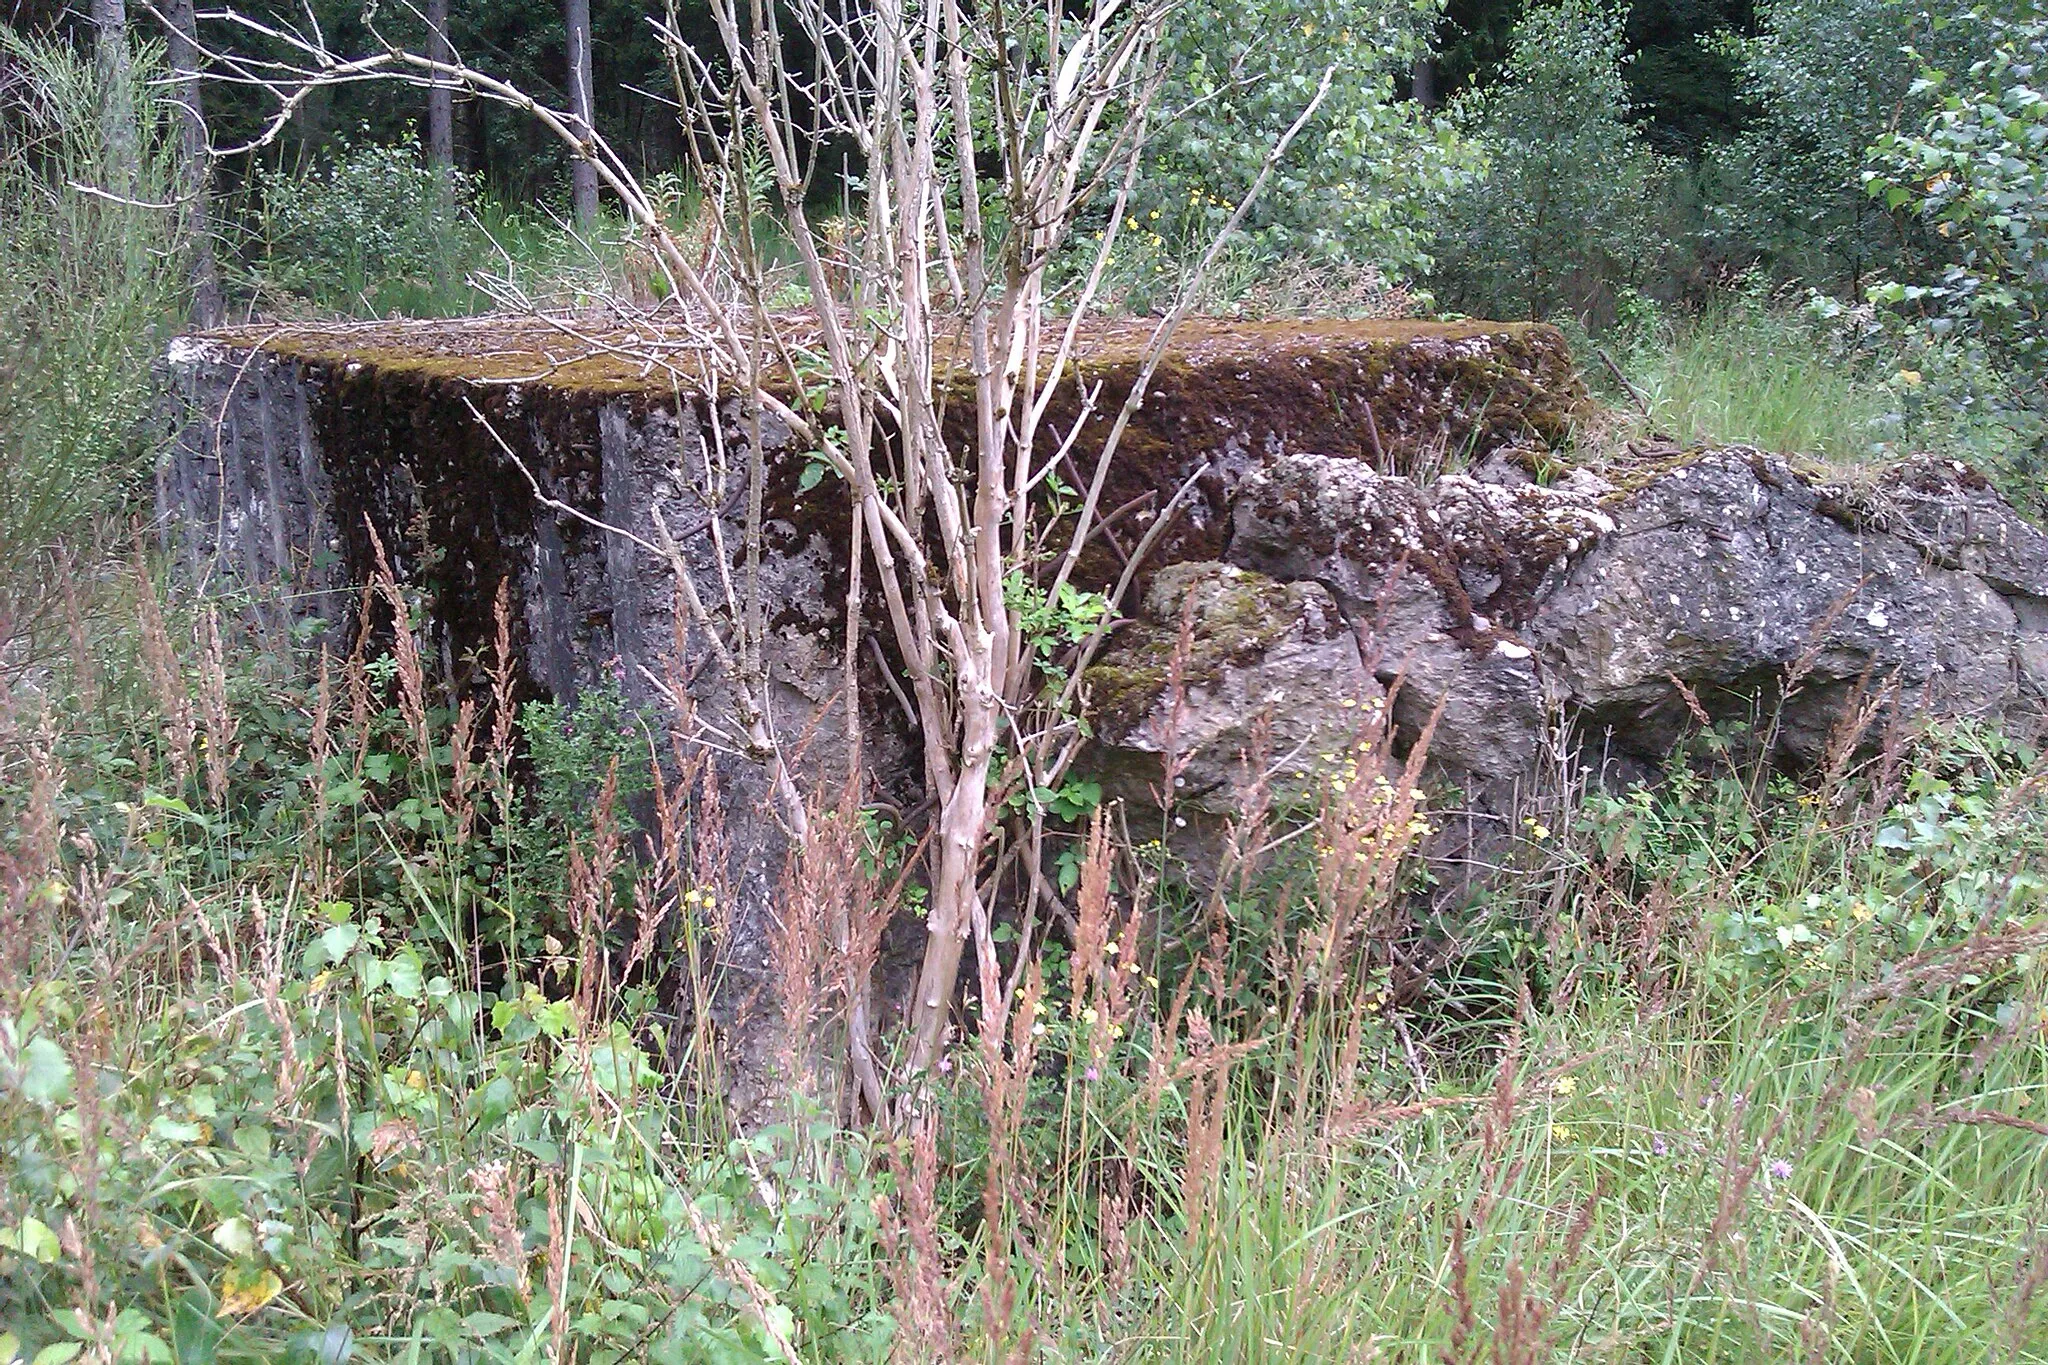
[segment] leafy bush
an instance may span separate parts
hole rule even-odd
[[[1963,724],[1927,736],[1888,801],[1845,822],[1846,790],[1813,792],[1781,777],[1759,782],[1757,775],[1680,750],[1669,762],[1661,788],[1591,796],[1584,812],[1584,829],[1610,874],[1663,885],[1699,910],[1717,948],[1694,963],[1718,987],[1737,979],[1803,988],[1873,964],[1893,964],[2040,922],[2048,901],[2048,883],[2037,869],[2013,864],[2008,851],[2039,839],[2048,827],[2048,808],[2027,778],[2038,770],[2038,752],[1995,732]]]
[[[757,1133],[732,1135],[694,1021],[604,962],[639,934],[607,920],[570,854],[576,942],[530,952],[476,927],[553,870],[500,861],[499,811],[522,812],[495,708],[422,711],[403,660],[353,663],[309,695],[215,640],[203,608],[190,646],[138,592],[139,632],[71,662],[74,705],[32,714],[0,701],[0,1360],[720,1362],[990,1358],[1029,1343],[1060,1359],[1213,1360],[1560,1358],[1577,1341],[1618,1359],[1875,1359],[2040,1361],[2042,1306],[2007,1288],[2015,1257],[2041,1256],[2039,1121],[2048,1079],[2039,1033],[2048,947],[2038,871],[2019,858],[2048,828],[2038,761],[1992,734],[1956,730],[1811,788],[1707,758],[1652,788],[1527,822],[1528,869],[1501,906],[1523,929],[1494,954],[1505,1006],[1473,1046],[1434,1022],[1472,1009],[1460,975],[1411,966],[1419,948],[1390,889],[1425,817],[1392,784],[1337,783],[1306,840],[1245,839],[1247,876],[1185,917],[1158,913],[1157,848],[1121,850],[1094,825],[1059,951],[1021,972],[1009,1028],[953,1050],[890,1136],[848,1131],[796,1100]],[[564,801],[603,785],[610,740],[581,729],[547,760]],[[635,907],[701,905],[664,851],[632,871]],[[1357,771],[1387,757],[1367,725]],[[597,798],[586,861],[611,829]],[[802,883],[777,908],[799,924]]]
[[[1654,210],[1668,171],[1630,122],[1631,108],[1622,72],[1624,45],[1622,14],[1599,0],[1563,0],[1530,11],[1516,28],[1513,50],[1500,84],[1462,98],[1456,114],[1477,139],[1488,164],[1485,174],[1456,195],[1443,219],[1438,280],[1446,298],[1467,310],[1541,318],[1563,311],[1587,317],[1603,305],[1610,289],[1638,279],[1662,248]]]
[[[1764,259],[1779,279],[1794,278],[1852,296],[1875,273],[1893,270],[1900,259],[1901,242],[1891,217],[1862,191],[1861,177],[1866,150],[1911,103],[1910,93],[1918,68],[1909,48],[1950,54],[1967,41],[1966,29],[1936,20],[1917,0],[1762,0],[1755,36],[1730,40],[1742,73],[1742,92],[1756,111],[1735,143],[1715,156],[1716,201],[1710,214],[1709,237],[1725,254]]]
[[[2048,19],[2014,23],[1991,18],[1983,23],[1997,44],[1992,55],[1973,64],[1961,78],[1931,67],[1913,84],[1914,95],[1934,98],[1935,107],[1917,132],[1888,132],[1876,140],[1864,178],[1868,191],[1891,209],[1908,208],[1933,234],[1940,257],[1921,283],[1895,278],[1872,286],[1872,300],[1903,310],[1936,339],[1960,338],[2031,369],[2048,357],[2048,151],[2048,95],[2039,87],[2044,60],[2048,60]]]
[[[440,172],[425,163],[416,137],[409,134],[397,144],[344,143],[330,161],[299,172],[261,171],[254,178],[259,285],[303,298],[322,310],[361,313],[463,311],[468,299],[464,278],[466,263],[480,253],[475,230],[462,219],[461,210],[477,197],[481,186],[473,179],[444,180]]]
[[[1205,0],[1180,10],[1164,35],[1169,78],[1159,105],[1176,113],[1154,129],[1128,210],[1133,255],[1174,260],[1205,247],[1253,182],[1271,147],[1307,106],[1325,64],[1336,63],[1331,91],[1288,153],[1247,221],[1245,250],[1261,260],[1371,266],[1398,276],[1426,267],[1433,218],[1446,197],[1470,172],[1471,154],[1452,127],[1411,102],[1394,100],[1393,73],[1406,71],[1425,25],[1437,12],[1435,0],[1314,0],[1306,4],[1284,0]]]

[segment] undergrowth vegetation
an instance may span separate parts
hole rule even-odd
[[[492,194],[476,178],[447,175],[426,164],[416,140],[410,137],[391,145],[345,143],[326,159],[292,170],[258,171],[250,185],[244,286],[252,296],[251,309],[283,316],[442,317],[479,313],[511,303],[574,308],[631,292],[630,233],[616,217],[604,216],[590,232],[580,233],[542,207],[514,207]]]
[[[8,222],[0,238],[0,482],[7,489],[0,519],[0,645],[51,608],[49,562],[88,559],[110,513],[118,509],[155,453],[140,416],[154,396],[151,366],[183,289],[175,222],[151,205],[173,198],[173,113],[156,91],[160,51],[139,51],[129,82],[140,146],[123,199],[76,189],[119,183],[96,128],[103,89],[90,62],[63,43],[29,39],[0,27],[0,204]]]
[[[1674,759],[1662,785],[1530,807],[1510,888],[1438,928],[1426,971],[1406,909],[1410,848],[1435,816],[1368,716],[1350,762],[1384,779],[1337,784],[1284,854],[1268,854],[1280,816],[1255,810],[1228,835],[1212,894],[1173,891],[1169,855],[1095,821],[1082,843],[1073,927],[1045,959],[1020,964],[1013,1006],[986,1014],[899,1133],[845,1128],[834,1083],[810,1051],[847,1005],[821,924],[844,903],[878,940],[894,857],[855,811],[820,809],[814,845],[786,869],[773,976],[793,1090],[761,1114],[726,1111],[702,995],[726,900],[712,807],[616,701],[520,712],[495,658],[477,695],[437,708],[395,584],[373,590],[390,650],[314,663],[318,684],[298,700],[214,606],[166,605],[140,576],[123,588],[139,632],[78,635],[58,672],[10,697],[0,749],[7,835],[0,985],[0,1352],[31,1360],[850,1360],[1027,1357],[1084,1360],[2040,1360],[2048,1311],[2048,923],[2042,920],[2048,781],[2033,750],[1975,728],[1874,735],[1805,784],[1748,765],[1741,735],[1717,731]],[[639,783],[657,813],[646,856],[632,857],[622,793]],[[519,781],[512,756],[523,723],[541,770]]]
[[[1864,307],[1852,308],[1816,295],[1804,304],[1778,296],[1754,279],[1694,310],[1662,308],[1636,295],[1624,296],[1619,325],[1605,337],[1579,335],[1588,381],[1624,420],[1606,439],[1656,435],[1687,445],[1736,442],[1845,465],[1872,465],[1923,451],[1967,462],[1995,478],[2018,506],[2039,509],[2043,485],[2039,450],[2046,431],[2029,390],[1967,345],[1901,335]]]

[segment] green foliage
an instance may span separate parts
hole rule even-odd
[[[1921,284],[1890,279],[1872,287],[1872,300],[1901,309],[1936,339],[1961,338],[2025,366],[2037,366],[2048,354],[2048,168],[2048,96],[2038,87],[2048,49],[2048,19],[2014,24],[1994,19],[1984,21],[1996,48],[1960,77],[1930,67],[1912,87],[1915,97],[1932,97],[1936,105],[1918,132],[1885,133],[1872,145],[1865,186],[1889,210],[1907,209],[1932,232],[1940,255]]]
[[[1861,188],[1866,149],[1919,104],[1912,87],[1920,70],[1914,49],[1943,64],[1982,50],[1981,37],[1971,24],[1932,13],[1914,0],[1762,0],[1755,36],[1729,40],[1741,68],[1743,93],[1755,111],[1737,140],[1716,157],[1709,235],[1724,253],[1762,257],[1779,278],[1798,278],[1834,292],[1853,294],[1874,274],[1898,270],[1904,246],[1890,215]]]
[[[392,312],[453,311],[433,306],[463,293],[462,263],[476,252],[472,231],[459,212],[480,193],[474,178],[445,178],[424,160],[416,137],[409,130],[398,143],[343,142],[330,160],[297,172],[259,171],[251,184],[256,198],[257,278],[263,288],[305,299],[321,310],[378,316]]]
[[[1738,289],[1719,293],[1696,311],[1662,308],[1638,295],[1624,295],[1614,336],[1579,343],[1584,354],[1607,348],[1634,390],[1624,391],[1604,366],[1588,367],[1587,378],[1621,414],[1647,404],[1647,416],[1624,418],[1624,430],[1646,427],[1686,444],[1743,442],[1778,452],[1849,464],[1873,463],[1923,451],[1966,461],[1997,478],[2020,506],[2033,506],[2040,492],[2030,473],[2044,428],[2020,381],[1988,364],[1980,350],[1891,327],[1873,310],[1814,293],[1802,309],[1765,291],[1755,277]]]
[[[2038,1042],[2048,977],[2040,870],[2012,853],[2048,838],[2038,759],[2023,747],[1965,728],[1911,750],[1896,800],[1876,773],[1816,791],[1715,761],[1674,764],[1664,783],[1527,825],[1531,857],[1565,873],[1561,899],[1539,865],[1507,894],[1527,923],[1518,970],[1542,1005],[1463,1052],[1413,1016],[1335,1010],[1296,1030],[1287,1001],[1234,1003],[1198,968],[1184,998],[1233,1049],[1219,1136],[1189,1093],[1156,1077],[1217,1062],[1142,1026],[1110,1036],[1098,997],[1072,983],[1073,957],[1029,1021],[1035,1052],[1007,1197],[1035,1206],[1042,1334],[1064,1358],[1245,1361],[1489,1358],[1764,1362],[1805,1350],[1822,1359],[2043,1361],[2043,1306],[1994,1289],[1991,1276],[2039,1239],[2039,1107],[2048,1100],[2048,1058]],[[944,1109],[941,1194],[973,1262],[978,1191],[997,1143],[971,1091]],[[1212,931],[1245,932],[1234,904]],[[1213,1169],[1197,1154],[1218,1140]]]
[[[161,50],[148,44],[136,50],[129,91],[140,129],[140,158],[123,203],[91,192],[125,184],[108,159],[95,118],[106,93],[92,63],[61,40],[28,36],[0,24],[0,208],[0,458],[0,639],[38,613],[57,577],[39,563],[55,544],[90,542],[99,523],[115,513],[146,471],[152,451],[144,420],[155,395],[151,361],[177,316],[183,283],[177,224],[172,212],[150,206],[175,200],[175,112],[160,92]]]
[[[653,735],[648,718],[635,710],[624,696],[622,678],[613,677],[583,691],[573,702],[533,701],[521,708],[518,725],[534,770],[532,813],[556,838],[589,841],[600,790],[609,782],[616,805],[621,809],[651,789],[649,757]]]
[[[29,735],[0,704],[0,805],[9,860],[35,856],[22,831],[63,826],[63,855],[25,883],[10,860],[4,907],[16,929],[0,991],[0,1314],[10,1358],[62,1360],[73,1346],[110,1361],[757,1361],[772,1352],[769,1324],[817,1360],[881,1360],[892,1329],[880,1306],[876,1198],[887,1188],[865,1143],[793,1101],[780,1122],[736,1139],[712,1109],[688,1108],[653,1065],[672,1043],[645,993],[615,997],[580,970],[576,948],[529,956],[488,932],[492,909],[550,889],[549,870],[494,854],[481,830],[467,839],[448,715],[432,715],[424,747],[385,668],[364,671],[365,712],[323,734],[318,703],[251,657],[226,678],[231,732],[208,729],[198,754],[228,753],[227,786],[214,794],[169,746],[165,713],[133,684],[145,671],[114,642],[100,707]],[[541,787],[563,802],[605,780],[612,744],[562,737]],[[503,758],[482,760],[468,798],[524,817]],[[13,781],[25,763],[63,774],[55,785]],[[202,696],[211,685],[204,664],[176,682]],[[55,930],[58,915],[90,927],[81,937]]]
[[[1423,1006],[1392,1003],[1375,974],[1340,992],[1291,965],[1314,936],[1323,851],[1309,841],[1190,920],[1128,913],[1149,883],[1121,863],[1088,952],[1058,941],[991,1074],[978,1047],[957,1048],[933,1088],[941,1154],[925,1196],[911,1160],[798,1104],[777,1124],[735,1139],[707,1088],[686,1105],[656,1068],[667,1057],[705,1084],[668,1013],[639,991],[590,991],[573,952],[528,955],[473,936],[481,913],[548,869],[483,860],[463,840],[446,715],[421,748],[387,668],[366,673],[368,715],[334,725],[326,761],[315,761],[312,709],[254,661],[228,673],[234,730],[194,749],[232,754],[221,795],[171,762],[165,718],[115,644],[90,682],[99,700],[38,729],[0,728],[10,924],[0,999],[0,1311],[14,1353],[221,1361],[750,1361],[774,1356],[769,1324],[810,1361],[940,1358],[902,1338],[913,1269],[962,1343],[1000,1335],[999,1303],[1056,1357],[1156,1360],[1457,1359],[1458,1342],[1518,1342],[1607,1360],[1976,1359],[1956,1342],[2039,1362],[2042,1308],[1998,1288],[2038,1237],[2040,1108],[2048,1102],[2044,879],[2023,855],[2048,838],[2037,755],[1982,729],[1951,729],[1819,789],[1733,767],[1713,740],[1656,786],[1527,821],[1529,869],[1496,910],[1522,927],[1489,957],[1500,986],[1483,1002],[1469,970],[1433,971]],[[589,745],[562,734],[540,781],[571,805],[610,771],[616,705],[587,698],[579,711],[528,714],[537,736],[588,715]],[[896,866],[907,835],[870,817],[857,855]],[[1042,796],[1055,818],[1082,819],[1098,796],[1081,784]],[[1035,1260],[996,1270],[991,1239],[1024,1228]],[[488,757],[474,802],[523,802]],[[1493,1020],[1464,1041],[1445,1022],[1483,1006]]]
[[[1244,251],[1267,262],[1286,259],[1371,266],[1404,276],[1426,266],[1432,218],[1444,199],[1469,174],[1472,156],[1449,124],[1394,96],[1394,74],[1405,75],[1421,34],[1438,14],[1437,0],[1313,0],[1308,4],[1286,0],[1203,0],[1177,11],[1162,37],[1169,76],[1162,90],[1141,172],[1128,207],[1127,253],[1159,269],[1206,248],[1255,179],[1268,153],[1311,100],[1325,65],[1336,69],[1329,93],[1284,160],[1245,223]]]
[[[499,307],[583,303],[594,295],[621,291],[621,260],[630,235],[621,222],[607,215],[587,240],[540,210],[512,208],[484,191],[481,176],[455,176],[447,182],[426,162],[410,128],[394,143],[342,142],[330,157],[298,171],[259,170],[254,176],[248,284],[269,307],[357,316],[460,316]],[[682,206],[672,178],[654,190]]]
[[[1658,883],[1702,910],[1703,924],[1720,949],[1693,964],[1714,985],[1733,979],[1806,988],[1851,971],[1892,964],[2041,922],[2048,885],[2038,869],[2013,863],[2008,852],[2043,838],[2048,809],[2024,783],[2040,764],[2037,751],[1994,732],[1963,725],[1926,742],[1895,803],[1842,831],[1841,806],[1780,776],[1760,794],[1755,776],[1675,752],[1660,788],[1590,796],[1583,827],[1607,869],[1640,884]]]
[[[1596,0],[1564,0],[1529,11],[1517,27],[1512,53],[1500,84],[1460,99],[1456,114],[1478,140],[1487,161],[1487,173],[1456,196],[1444,218],[1438,279],[1446,298],[1473,312],[1541,318],[1563,311],[1586,317],[1599,309],[1605,291],[1641,277],[1663,246],[1648,206],[1658,201],[1667,169],[1630,122],[1632,109],[1623,77],[1623,27],[1620,12]]]
[[[1754,21],[1749,0],[1633,0],[1628,7],[1627,37],[1632,56],[1626,71],[1632,102],[1645,116],[1644,130],[1653,147],[1664,153],[1696,160],[1711,146],[1732,136],[1744,117],[1735,58],[1723,36],[1729,31],[1747,27]]]

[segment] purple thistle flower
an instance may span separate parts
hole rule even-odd
[[[1084,1080],[1088,1082],[1093,1082],[1099,1079],[1099,1072],[1097,1067],[1091,1065],[1084,1070]]]
[[[1793,1165],[1788,1161],[1781,1158],[1772,1161],[1769,1167],[1769,1172],[1773,1180],[1781,1181],[1789,1178],[1793,1172]]]
[[[1668,1154],[1668,1145],[1661,1134],[1654,1134],[1651,1146],[1652,1154],[1660,1159]]]

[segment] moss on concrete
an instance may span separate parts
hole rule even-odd
[[[1138,540],[1186,480],[1197,478],[1191,497],[1151,555],[1141,585],[1156,565],[1220,557],[1228,531],[1228,502],[1244,469],[1278,451],[1309,451],[1365,460],[1388,472],[1407,472],[1445,448],[1547,447],[1565,438],[1587,400],[1560,332],[1540,324],[1357,321],[1259,322],[1196,318],[1182,322],[1110,463],[1098,512],[1109,521],[1092,536],[1074,575],[1077,586],[1101,589],[1117,580]],[[503,499],[521,514],[530,491],[468,419],[465,398],[482,409],[524,458],[546,447],[547,474],[569,502],[596,488],[596,413],[618,403],[635,419],[692,405],[705,413],[704,351],[674,322],[586,315],[230,329],[207,339],[302,365],[325,394],[320,419],[323,439],[382,468],[411,443],[425,463],[449,473],[447,515],[464,522],[493,518],[476,500]],[[1075,435],[1062,480],[1084,488],[1094,475],[1107,434],[1143,368],[1156,324],[1148,319],[1112,319],[1086,327],[1072,372],[1049,402],[1040,448]],[[799,487],[805,461],[797,452],[774,451],[766,513],[799,540],[821,533],[837,546],[848,541],[846,500]],[[973,439],[964,365],[946,371],[960,399],[946,408],[949,436],[965,450]],[[801,316],[780,320],[801,340],[815,325]],[[786,399],[797,393],[793,381],[770,378]],[[1046,543],[1058,543],[1064,525],[1047,527]]]

